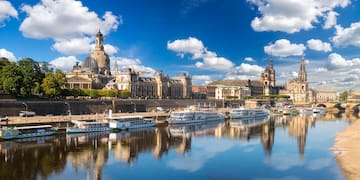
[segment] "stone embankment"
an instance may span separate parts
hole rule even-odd
[[[360,178],[360,121],[359,120],[355,121],[351,124],[351,125],[346,128],[344,132],[337,133],[336,137],[336,141],[334,146],[334,153],[336,154],[336,158],[347,179],[352,180],[359,180]]]

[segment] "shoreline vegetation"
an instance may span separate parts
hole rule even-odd
[[[358,120],[357,120],[349,126],[342,132],[337,133],[333,151],[336,156],[336,159],[346,178],[350,180],[356,180],[360,179],[360,125],[360,121]]]

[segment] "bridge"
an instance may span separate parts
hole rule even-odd
[[[360,102],[328,102],[324,103],[316,103],[315,106],[320,107],[325,107],[329,109],[333,109],[344,110],[348,112],[359,112],[360,108]]]

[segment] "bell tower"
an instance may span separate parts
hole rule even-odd
[[[99,72],[99,74],[107,75],[111,75],[110,68],[110,61],[109,57],[105,51],[104,48],[104,39],[103,35],[99,30],[97,34],[96,35],[95,49],[93,53],[92,52],[91,57],[97,61]]]

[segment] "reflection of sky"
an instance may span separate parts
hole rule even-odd
[[[172,159],[167,162],[167,165],[172,168],[179,170],[183,170],[191,172],[197,171],[197,170],[201,169],[206,162],[215,156],[220,153],[222,153],[230,149],[235,145],[234,142],[230,141],[222,141],[214,143],[215,140],[209,140],[209,138],[199,138],[191,147],[191,153],[190,153],[185,157],[183,157],[183,156]]]

